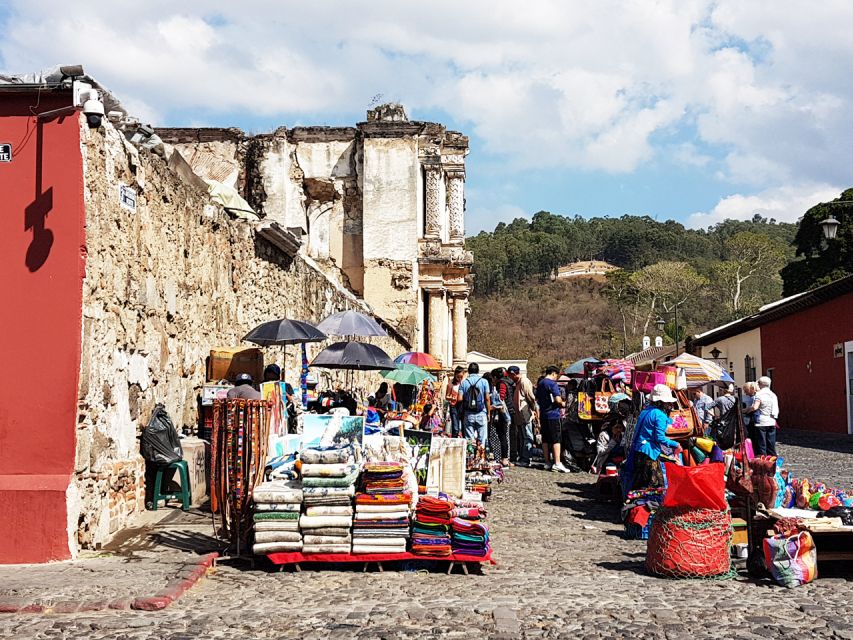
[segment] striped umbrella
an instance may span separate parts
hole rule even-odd
[[[396,357],[393,361],[399,364],[411,364],[426,370],[441,370],[442,366],[438,363],[434,357],[428,353],[422,352],[406,352]]]
[[[734,383],[733,378],[719,365],[711,361],[687,353],[683,353],[675,358],[664,363],[664,364],[677,367],[683,369],[685,373],[688,387],[696,387],[711,383]]]

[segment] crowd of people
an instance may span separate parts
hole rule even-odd
[[[635,409],[631,395],[619,392],[610,395],[610,413],[592,429],[585,432],[578,411],[578,382],[574,378],[559,385],[560,371],[556,366],[548,367],[535,384],[515,366],[481,373],[477,363],[471,363],[467,368],[457,367],[447,386],[444,399],[448,408],[447,429],[449,435],[478,441],[488,446],[494,459],[506,467],[517,465],[528,466],[540,457],[548,471],[567,472],[575,466],[599,473],[610,461],[628,458],[627,465],[633,469],[635,486],[653,486],[658,478],[650,477],[661,468],[656,462],[660,455],[672,456],[681,453],[681,444],[665,435],[672,422],[670,415],[679,402],[667,385],[656,385],[644,407],[637,407],[638,413],[631,443],[624,442],[628,417]],[[778,415],[778,400],[772,391],[769,377],[745,384],[741,413],[747,434],[753,442],[756,455],[775,455],[775,437]],[[697,434],[711,436],[713,430],[736,418],[738,400],[731,385],[720,390],[714,399],[701,387],[690,389],[688,396],[698,421]],[[571,436],[578,433],[592,443],[590,457],[578,465],[577,450],[570,445]]]

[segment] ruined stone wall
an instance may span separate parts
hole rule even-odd
[[[86,189],[86,276],[83,287],[83,329],[75,478],[69,491],[69,512],[78,520],[77,544],[89,548],[106,541],[143,508],[144,482],[138,437],[156,402],[162,402],[179,429],[197,424],[197,396],[205,378],[205,359],[212,347],[239,346],[241,336],[261,321],[286,317],[316,322],[339,309],[364,307],[354,296],[330,280],[306,258],[290,259],[255,234],[251,223],[231,219],[224,211],[208,202],[205,194],[179,181],[161,158],[132,148],[108,123],[98,130],[81,129]],[[119,183],[128,184],[139,192],[136,211],[121,208],[118,198]],[[286,369],[295,383],[299,364],[298,347],[288,348]],[[406,349],[404,344],[389,337],[373,341],[393,356]],[[362,374],[355,377],[356,388],[372,389],[379,383],[378,374]],[[281,348],[270,348],[267,359],[281,361]],[[320,349],[317,345],[309,345],[313,355]]]

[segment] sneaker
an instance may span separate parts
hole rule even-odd
[[[571,473],[571,471],[561,463],[558,463],[554,464],[551,470],[555,472],[566,473]]]

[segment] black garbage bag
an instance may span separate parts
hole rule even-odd
[[[818,513],[817,517],[836,517],[841,518],[843,526],[853,526],[853,507],[836,506],[822,512]]]
[[[141,441],[141,454],[145,460],[155,465],[164,466],[182,460],[183,455],[179,437],[171,419],[162,404],[157,404],[147,425],[142,434]]]

